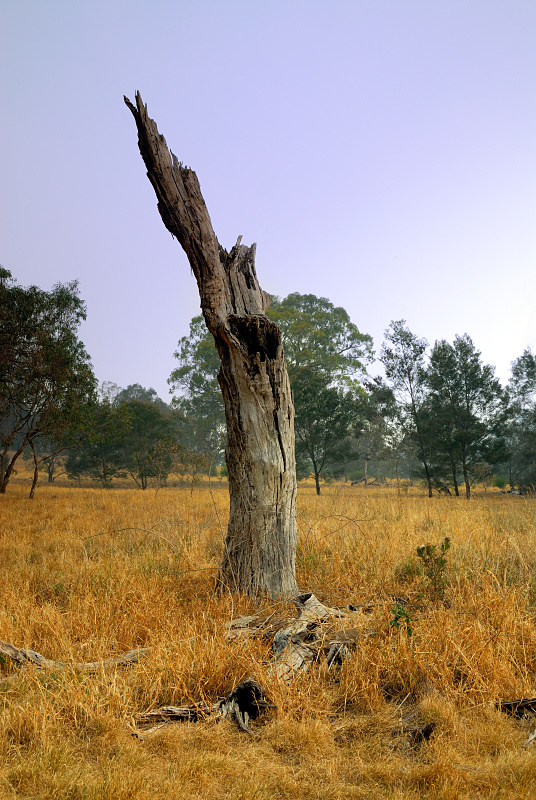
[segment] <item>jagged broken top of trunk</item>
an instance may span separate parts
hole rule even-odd
[[[182,164],[167,146],[164,136],[159,133],[157,125],[148,115],[146,106],[137,91],[135,107],[127,97],[123,98],[135,118],[138,131],[138,144],[149,178],[157,196],[159,212],[166,227],[178,239],[186,254],[195,276],[201,293],[201,304],[210,329],[215,329],[225,319],[236,316],[264,315],[270,301],[269,295],[260,288],[255,269],[255,244],[248,246],[241,244],[241,235],[229,253],[220,245],[214,232],[208,211],[203,198],[196,173]]]

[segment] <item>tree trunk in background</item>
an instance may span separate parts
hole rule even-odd
[[[459,496],[459,487],[457,479],[457,472],[455,463],[452,460],[451,465],[451,469],[453,481],[454,488],[455,492],[455,496]]]
[[[465,456],[463,456],[462,461],[462,468],[465,486],[466,492],[466,498],[469,499],[471,498],[471,488]]]
[[[33,439],[29,439],[29,442],[32,453],[34,464],[34,471],[33,476],[32,483],[29,495],[29,499],[33,499],[37,485],[38,481],[38,477],[39,463],[38,458]]]
[[[315,484],[316,492],[317,496],[321,494],[320,484],[318,471],[315,468]]]
[[[15,452],[11,458],[11,460],[9,460],[6,453],[7,468],[4,463],[4,469],[1,482],[0,480],[0,494],[4,494],[14,469],[16,461],[23,452],[28,442],[27,438],[25,437],[22,444]]]
[[[198,284],[203,314],[209,330],[212,334],[222,363],[218,377],[224,400],[227,428],[226,458],[230,493],[230,515],[219,579],[223,587],[253,595],[266,592],[273,597],[295,595],[298,591],[295,577],[296,527],[296,482],[294,436],[294,408],[279,329],[265,314],[270,297],[260,289],[255,270],[255,246],[241,246],[241,236],[229,253],[220,246],[212,227],[195,172],[183,166],[169,150],[154,121],[149,118],[140,96],[136,92],[136,107],[125,97],[125,101],[134,116],[138,130],[140,151],[158,200],[158,208],[165,226],[179,241],[185,251]]]

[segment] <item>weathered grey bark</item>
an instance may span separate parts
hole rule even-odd
[[[219,381],[224,400],[227,426],[226,458],[230,493],[230,516],[220,574],[221,585],[250,594],[267,593],[273,597],[295,595],[297,591],[295,572],[296,526],[296,485],[294,438],[294,407],[278,326],[265,315],[270,297],[261,290],[255,271],[255,245],[248,247],[241,244],[241,236],[228,254],[218,243],[195,173],[177,161],[137,93],[135,106],[125,98],[137,124],[140,151],[158,200],[158,208],[165,226],[179,241],[185,251],[198,284],[202,311],[209,331],[213,334],[221,362]]]
[[[49,659],[35,651],[18,648],[7,642],[0,641],[0,656],[11,659],[18,666],[31,666],[45,670],[56,670],[71,669],[92,672],[96,672],[104,669],[138,662],[149,652],[149,648],[142,648],[125,653],[119,656],[110,658],[95,662],[74,663],[70,664]],[[10,679],[3,678],[0,682]]]

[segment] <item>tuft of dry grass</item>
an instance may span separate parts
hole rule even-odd
[[[536,530],[533,500],[487,492],[472,499],[424,497],[416,488],[399,497],[394,489],[365,489],[333,484],[319,498],[309,486],[299,488],[298,585],[331,606],[356,606],[362,634],[351,656],[338,670],[317,666],[286,685],[267,672],[269,645],[259,639],[226,641],[223,627],[231,618],[261,610],[293,614],[290,604],[256,603],[246,597],[214,594],[214,581],[223,541],[215,506],[224,526],[229,507],[226,486],[163,489],[159,492],[41,487],[32,503],[21,485],[13,484],[0,500],[0,562],[1,568],[0,639],[64,662],[93,661],[146,645],[152,650],[139,665],[87,674],[72,670],[44,673],[27,670],[0,690],[0,798],[79,800],[185,798],[389,798],[393,800],[477,798],[534,798],[536,791],[536,752],[522,746],[535,721],[516,721],[495,710],[496,701],[536,695]],[[277,708],[255,723],[255,737],[247,737],[228,722],[168,725],[140,740],[132,736],[132,715],[163,705],[216,701],[248,674],[263,682]],[[442,593],[431,593],[415,548],[444,540],[451,538]],[[419,742],[416,733],[434,722],[431,738]],[[14,667],[3,662],[0,670],[11,675]],[[397,607],[407,615],[396,620]]]

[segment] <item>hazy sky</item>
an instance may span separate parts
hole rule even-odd
[[[504,381],[511,362],[529,345],[536,348],[536,3],[532,0],[72,0],[3,0],[0,12],[0,70],[2,75],[0,261],[24,286],[33,283],[48,289],[56,282],[78,279],[89,313],[81,333],[100,381],[152,386],[168,401],[167,379],[174,366],[173,350],[199,308],[198,290],[183,252],[164,227],[139,153],[134,120],[122,100],[138,90],[178,158],[197,171],[219,242],[229,250],[241,233],[245,243],[257,242],[257,270],[262,287],[273,294],[314,293],[344,307],[361,330],[372,335],[378,351],[390,320],[405,318],[412,331],[432,341],[467,332]]]

